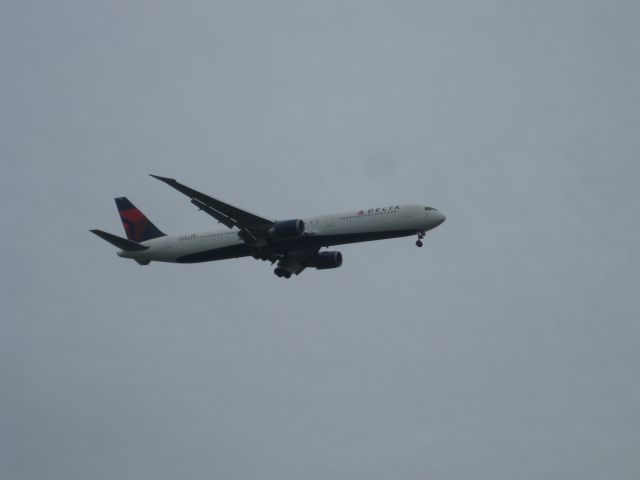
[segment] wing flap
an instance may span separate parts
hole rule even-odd
[[[227,216],[221,213],[202,202],[198,199],[192,198],[190,202],[200,209],[199,210],[203,211],[217,220],[229,228],[233,228],[237,225],[234,221]]]

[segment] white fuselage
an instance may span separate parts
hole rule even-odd
[[[288,251],[310,249],[359,242],[406,236],[430,230],[443,222],[446,217],[437,210],[423,205],[391,205],[393,206],[311,217],[304,219],[305,231],[303,236],[289,239],[277,239],[266,247],[274,251],[284,250]],[[119,251],[118,256],[132,258],[140,262],[152,261],[189,263],[247,256],[251,254],[249,247],[238,235],[239,229],[226,229],[175,236],[169,235],[142,242],[149,249],[138,251]]]

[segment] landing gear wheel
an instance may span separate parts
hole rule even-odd
[[[420,240],[418,240],[415,242],[418,247],[422,247],[423,246],[423,242]]]
[[[274,270],[274,274],[279,277],[290,278],[292,274],[287,270],[279,267]]]

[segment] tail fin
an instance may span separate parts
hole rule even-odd
[[[128,239],[135,242],[140,242],[160,237],[165,236],[150,220],[125,197],[120,197],[115,199],[116,204]]]

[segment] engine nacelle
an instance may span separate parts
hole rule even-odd
[[[317,269],[328,269],[337,268],[341,266],[343,261],[341,252],[337,251],[327,251],[323,252],[320,252],[314,257],[313,262],[313,266]]]
[[[299,219],[294,219],[292,220],[288,220],[280,221],[276,222],[274,226],[269,229],[269,236],[276,238],[288,238],[297,237],[301,236],[304,232],[305,226],[304,221]]]

